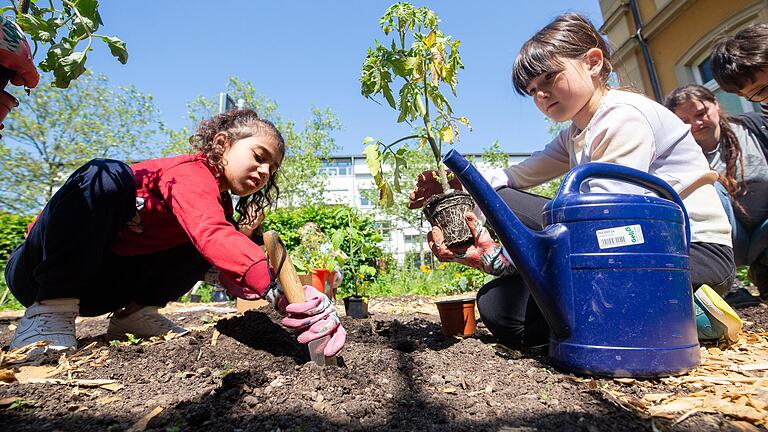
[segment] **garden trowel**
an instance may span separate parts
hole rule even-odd
[[[289,303],[303,303],[305,300],[303,286],[300,280],[293,264],[278,233],[274,231],[269,231],[264,234],[264,243],[266,252],[270,263],[277,273],[278,280]],[[309,353],[312,361],[321,366],[338,365],[336,356],[324,356],[324,350],[331,336],[329,335],[308,343]]]

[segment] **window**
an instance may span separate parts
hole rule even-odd
[[[351,160],[333,160],[329,161],[323,161],[320,171],[327,174],[331,176],[343,176],[352,175],[352,164]]]
[[[371,190],[364,189],[359,191],[360,205],[362,207],[369,207],[373,205],[369,198],[371,197]]]

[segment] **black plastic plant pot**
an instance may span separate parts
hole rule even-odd
[[[343,298],[346,314],[347,316],[352,318],[359,319],[368,318],[368,297],[364,296],[353,296],[355,295]]]
[[[188,298],[189,300],[189,302],[197,303],[201,302],[201,296],[196,294],[189,294]]]
[[[434,195],[426,201],[423,212],[432,227],[438,226],[442,231],[444,236],[444,243],[447,247],[462,246],[472,244],[473,239],[465,218],[465,213],[473,211],[474,206],[474,202],[471,196],[467,193],[463,191],[452,191],[446,194]]]

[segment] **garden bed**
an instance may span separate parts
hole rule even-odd
[[[104,338],[107,320],[103,317],[78,320],[80,348],[75,354],[48,365],[14,367],[18,381],[0,385],[0,408],[3,430],[28,431],[55,430],[101,431],[110,430],[182,431],[187,430],[247,431],[252,430],[497,430],[514,431],[557,430],[704,430],[765,428],[768,385],[761,379],[768,368],[768,337],[768,307],[762,306],[739,310],[750,323],[745,339],[752,343],[726,349],[711,346],[703,349],[705,365],[690,376],[660,380],[594,379],[566,374],[549,366],[542,352],[523,353],[498,346],[481,324],[475,337],[463,339],[443,337],[431,298],[373,299],[369,320],[341,319],[349,333],[340,368],[321,368],[310,362],[305,347],[296,343],[293,336],[277,324],[279,317],[267,308],[238,315],[222,309],[196,310],[169,308],[170,316],[194,331],[187,337],[112,346]],[[16,316],[0,317],[0,343],[7,345]],[[716,400],[733,402],[711,413]],[[9,367],[7,355],[3,367]]]

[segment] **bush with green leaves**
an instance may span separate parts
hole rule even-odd
[[[28,224],[35,219],[31,216],[23,216],[6,213],[0,213],[0,266],[4,269],[11,252],[20,244],[24,241],[25,236]],[[18,309],[22,307],[10,293],[5,296],[5,301],[0,305],[0,309]],[[0,298],[2,298],[7,289],[4,277],[0,279]]]
[[[274,230],[279,233],[290,254],[300,245],[299,229],[309,222],[316,224],[318,228],[330,238],[335,248],[344,252],[348,258],[342,268],[346,278],[338,291],[343,296],[360,290],[360,275],[365,274],[367,278],[372,278],[376,271],[378,261],[382,258],[383,252],[380,246],[381,236],[372,217],[364,214],[355,208],[344,205],[313,205],[304,207],[288,208],[281,208],[267,213],[262,227],[264,231]]]
[[[393,266],[384,271],[379,272],[376,278],[366,283],[366,289],[371,296],[390,296],[413,295],[429,296],[458,294],[477,290],[494,277],[477,270],[455,263],[437,263],[433,266],[426,264],[417,267],[408,265],[400,267]]]

